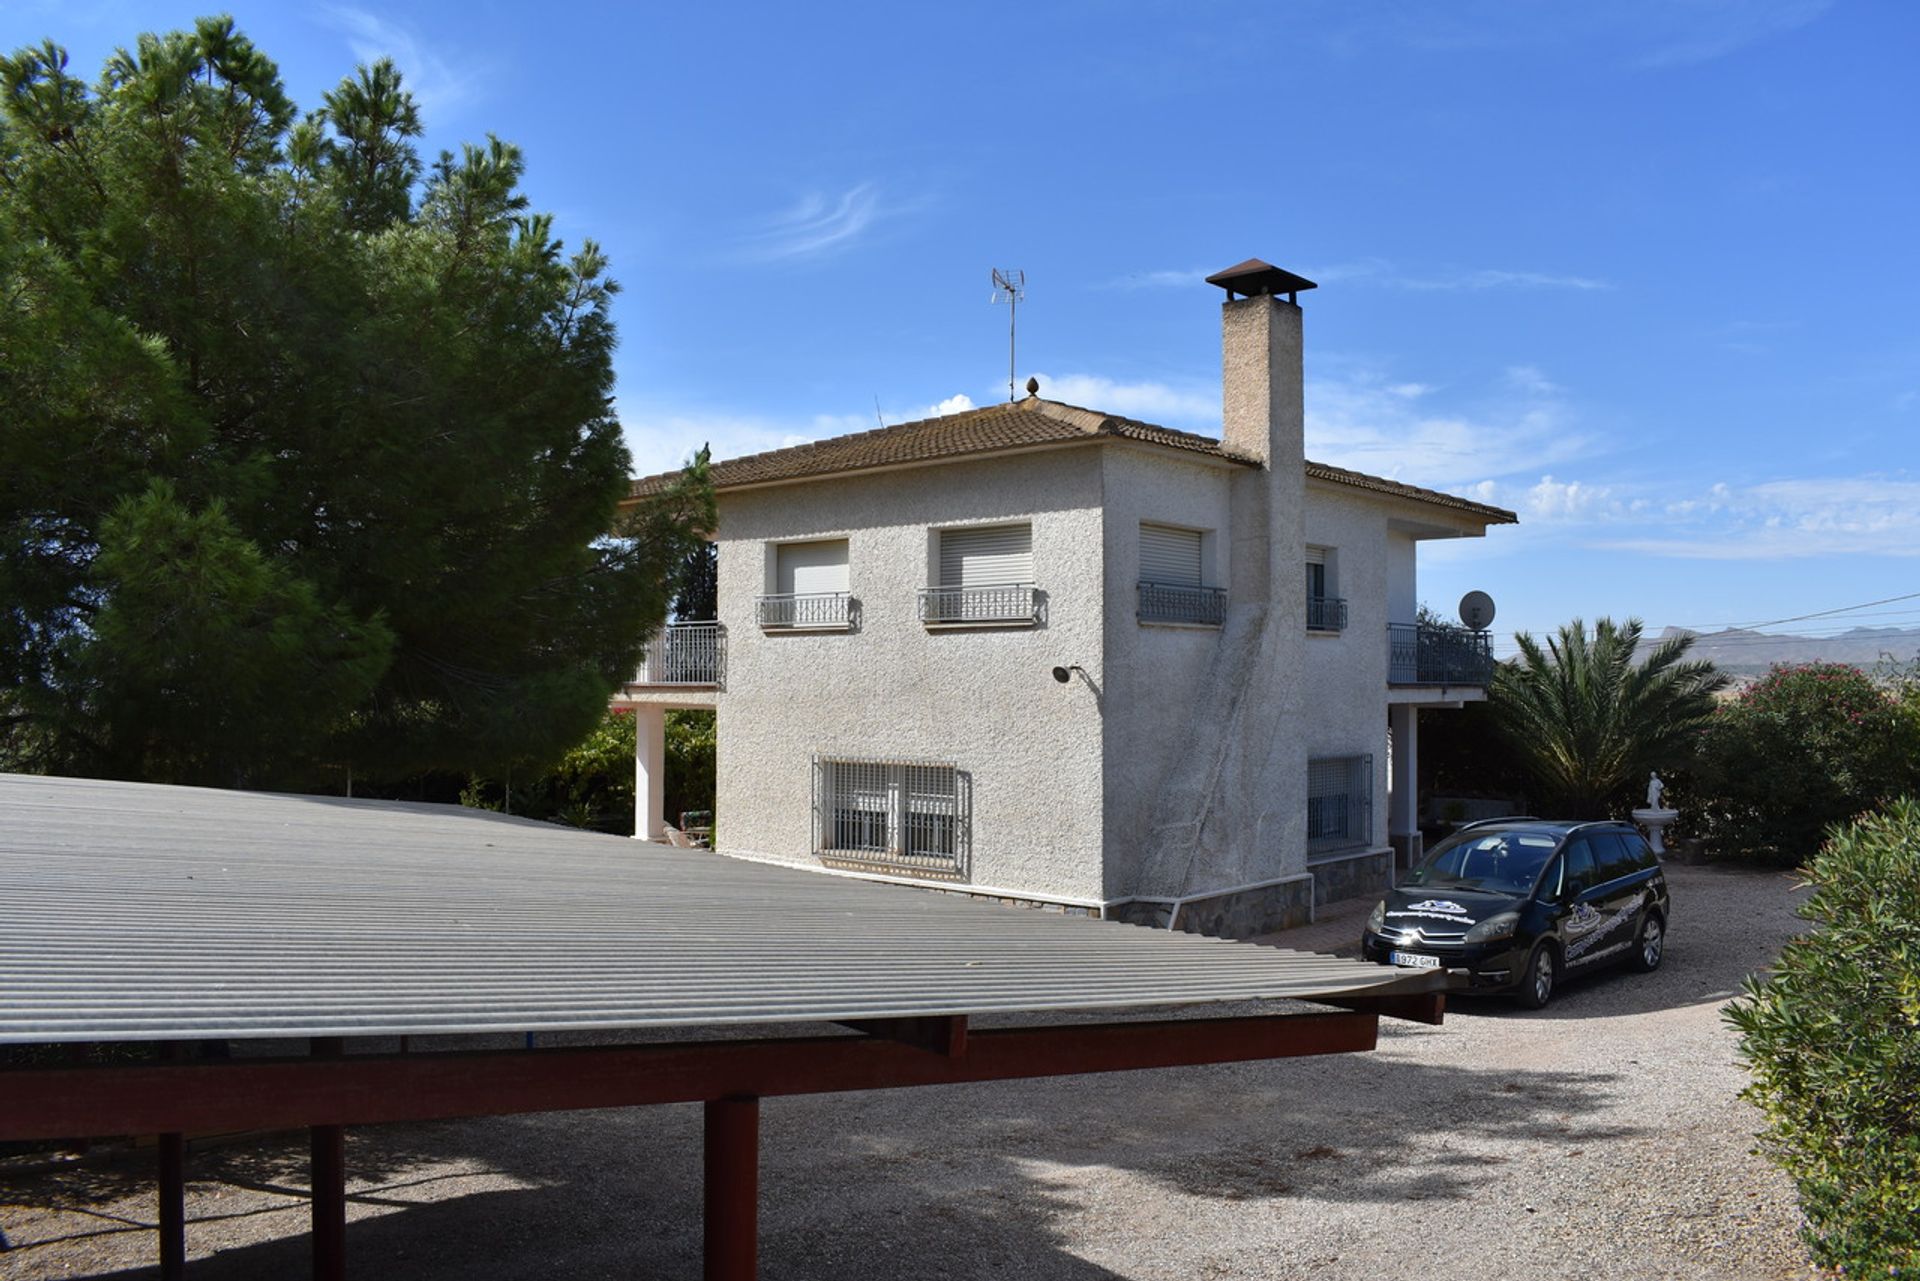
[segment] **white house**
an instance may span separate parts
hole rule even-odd
[[[660,836],[663,709],[714,707],[718,734],[717,846],[722,853],[1241,936],[1311,919],[1314,903],[1375,890],[1416,847],[1416,710],[1482,698],[1491,660],[1483,636],[1416,626],[1416,545],[1424,539],[1480,536],[1512,512],[1304,459],[1300,277],[1254,260],[1208,279],[1225,290],[1223,418],[1219,440],[1050,401],[1041,396],[717,463],[719,619],[673,625],[650,646],[646,667],[615,701],[639,716],[637,836]],[[638,497],[670,478],[636,481]]]

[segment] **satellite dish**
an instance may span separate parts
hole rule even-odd
[[[1475,590],[1464,595],[1459,603],[1459,616],[1468,627],[1477,632],[1486,630],[1495,618],[1495,605],[1491,597],[1483,591]]]

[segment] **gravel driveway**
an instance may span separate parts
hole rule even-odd
[[[1670,866],[1675,915],[1664,968],[1650,977],[1610,974],[1567,986],[1548,1011],[1530,1015],[1493,1001],[1457,1001],[1441,1029],[1386,1021],[1375,1054],[1045,1081],[770,1100],[763,1105],[763,1275],[769,1278],[1382,1278],[1463,1274],[1499,1277],[1768,1279],[1816,1276],[1796,1240],[1792,1188],[1749,1150],[1758,1116],[1734,1097],[1744,1080],[1719,1009],[1798,927],[1789,877]],[[370,1129],[350,1136],[351,1270],[371,1279],[698,1277],[700,1109],[676,1106]],[[0,1161],[0,1222],[17,1248],[0,1256],[0,1278],[154,1276],[149,1154],[100,1148],[78,1161]],[[198,1148],[189,1155],[189,1240],[195,1281],[305,1276],[304,1140],[293,1136]]]

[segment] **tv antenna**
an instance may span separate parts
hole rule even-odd
[[[996,303],[1005,302],[1009,307],[1009,402],[1016,400],[1015,349],[1017,306],[1024,299],[1025,277],[1023,270],[994,268],[992,272],[993,294],[992,302]]]

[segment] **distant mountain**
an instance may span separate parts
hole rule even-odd
[[[1848,663],[1868,670],[1887,658],[1905,663],[1920,656],[1920,628],[1860,627],[1832,636],[1804,636],[1760,632],[1736,628],[1704,633],[1689,633],[1685,629],[1669,627],[1656,638],[1643,639],[1636,657],[1643,658],[1660,641],[1675,635],[1692,634],[1696,639],[1689,656],[1711,660],[1724,671],[1737,676],[1760,676],[1775,664],[1802,664],[1815,661]]]

